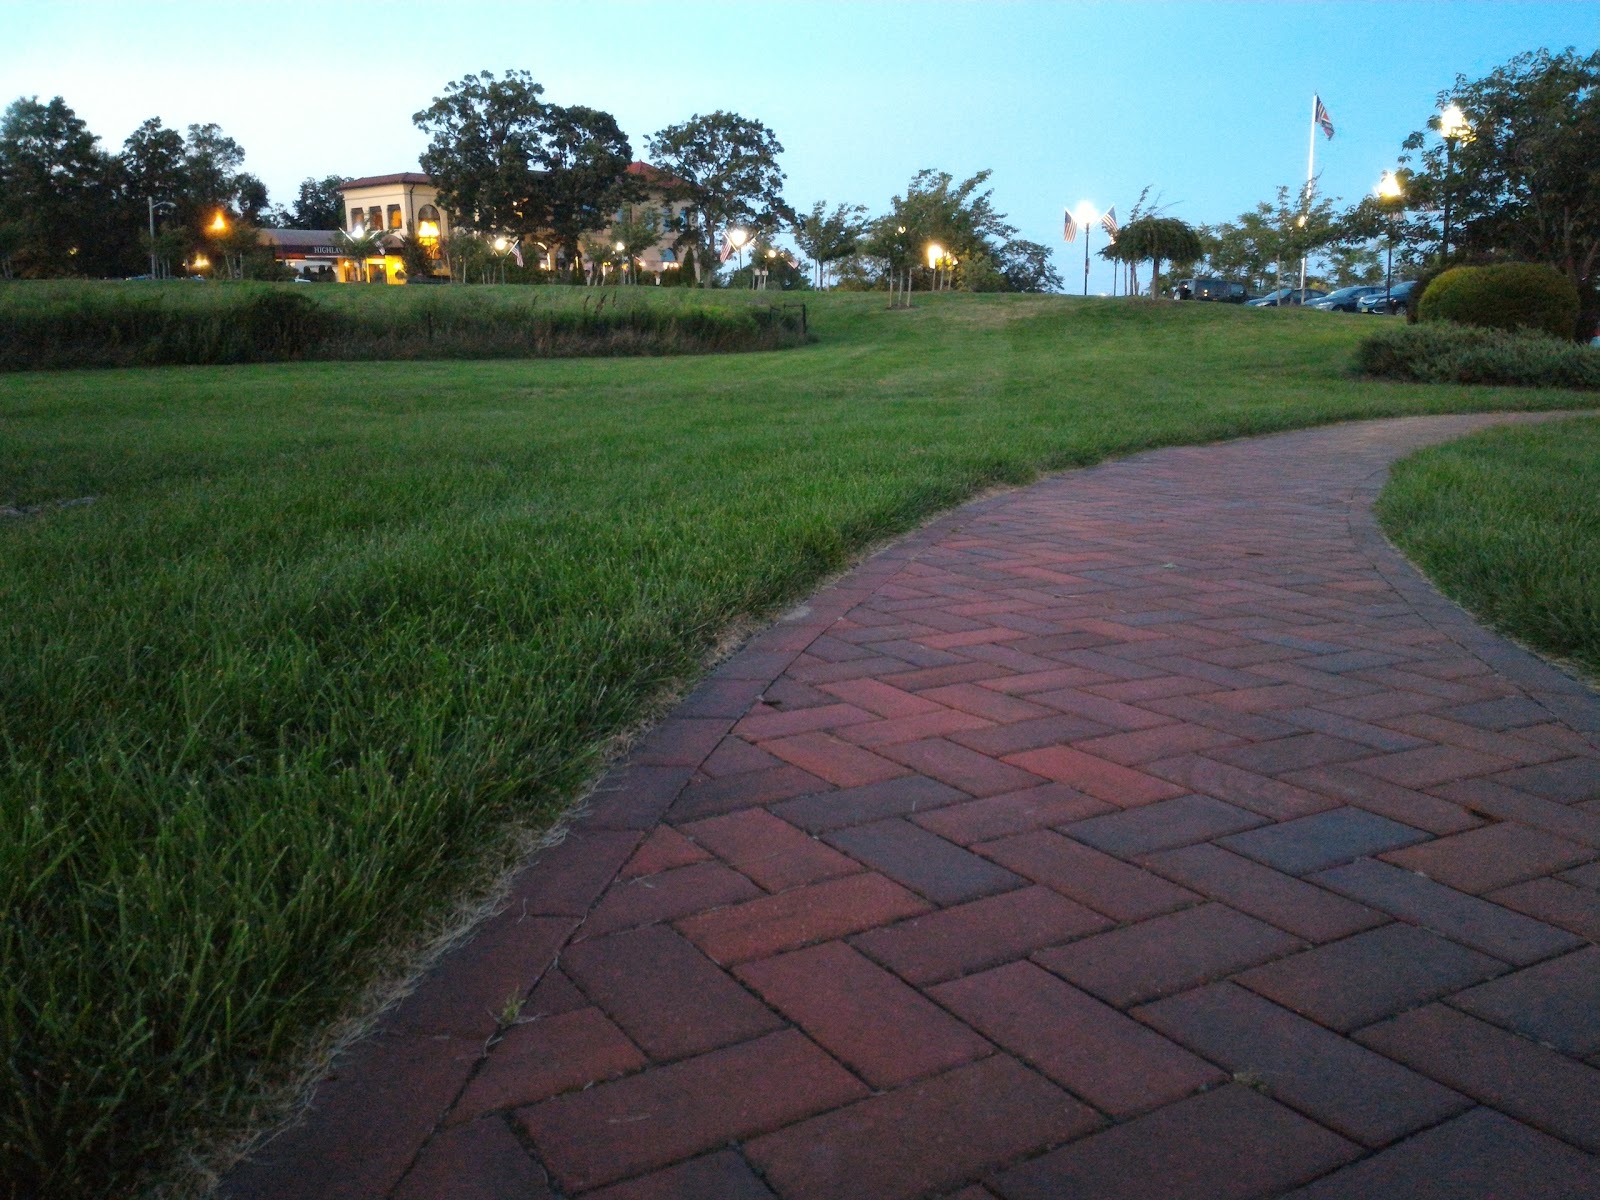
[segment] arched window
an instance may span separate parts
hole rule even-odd
[[[424,204],[417,211],[417,235],[422,238],[438,238],[441,233],[441,224],[439,212],[436,207],[430,204]]]

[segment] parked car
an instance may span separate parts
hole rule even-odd
[[[1240,282],[1211,277],[1199,277],[1179,280],[1171,293],[1180,300],[1188,299],[1229,303],[1245,303],[1249,298],[1245,285]]]
[[[1363,313],[1405,315],[1415,300],[1419,281],[1409,280],[1394,284],[1387,291],[1383,288],[1378,288],[1373,294],[1360,298],[1357,302],[1357,311]]]
[[[1309,288],[1280,288],[1265,296],[1248,301],[1250,307],[1269,307],[1301,305],[1324,297],[1328,294],[1323,289]]]
[[[1308,302],[1306,307],[1324,311],[1341,311],[1353,313],[1357,311],[1357,303],[1362,297],[1384,292],[1383,286],[1365,285],[1358,285],[1339,289],[1317,300]]]

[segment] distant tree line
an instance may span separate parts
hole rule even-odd
[[[153,117],[139,125],[118,150],[108,150],[60,96],[43,102],[35,96],[13,100],[0,117],[0,274],[5,277],[118,276],[143,272],[174,273],[200,252],[238,263],[238,270],[270,270],[270,255],[261,255],[253,229],[262,224],[331,229],[340,225],[337,187],[343,179],[304,180],[294,204],[274,210],[262,180],[243,169],[245,150],[214,123],[189,125],[183,133]],[[214,228],[218,212],[224,215],[223,229]]]

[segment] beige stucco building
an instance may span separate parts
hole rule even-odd
[[[397,251],[400,237],[415,236],[426,244],[449,235],[452,215],[438,204],[438,190],[430,176],[418,171],[353,179],[340,189],[346,233],[382,232],[385,252],[366,259],[364,273],[368,281],[404,282]],[[654,211],[661,226],[661,238],[634,260],[641,277],[647,273],[659,281],[661,272],[678,264],[678,256],[673,244],[683,229],[685,202],[668,198],[673,177],[646,163],[634,161],[626,170],[645,184],[646,198],[626,206],[636,216],[642,211]],[[546,269],[555,269],[555,250],[543,242],[523,243],[520,252]],[[340,259],[337,272],[341,281],[354,281],[360,276],[352,259]],[[630,213],[620,209],[613,217],[620,221]]]

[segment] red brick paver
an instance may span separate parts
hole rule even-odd
[[[1600,700],[1484,630],[1436,595],[1380,538],[1367,509],[1388,463],[1405,452],[1506,418],[1460,417],[1368,423],[1138,456],[970,504],[871,557],[720,666],[617,768],[513,883],[509,905],[433,968],[373,1036],[341,1056],[303,1121],[266,1144],[223,1183],[227,1197],[562,1197],[568,1200],[895,1198],[1600,1196]]]

